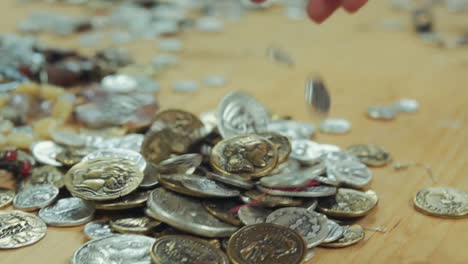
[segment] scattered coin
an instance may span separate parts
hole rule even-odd
[[[225,184],[243,189],[247,189],[248,190],[253,188],[255,184],[251,181],[240,176],[234,175],[223,175],[211,172],[206,171],[206,177]]]
[[[386,165],[392,161],[392,157],[386,150],[381,147],[374,145],[357,144],[351,146],[347,148],[347,152],[348,152],[354,155],[363,163],[369,166],[377,167]]]
[[[310,139],[314,134],[316,130],[312,124],[305,123],[301,123],[296,121],[288,120],[277,120],[269,123],[267,127],[268,131],[275,132],[282,135],[287,137],[291,140],[306,139]]]
[[[109,221],[105,220],[101,220],[97,221],[93,221],[86,224],[84,228],[84,233],[86,237],[90,240],[93,240],[103,238],[108,236],[115,235],[115,233],[113,233],[109,224]]]
[[[185,175],[181,181],[182,186],[189,190],[202,196],[216,198],[225,198],[236,197],[240,195],[240,191],[228,187],[208,178],[196,175]]]
[[[26,211],[33,211],[47,206],[53,203],[57,197],[59,193],[58,188],[53,185],[49,184],[42,184],[40,185],[29,185],[22,188],[19,191],[16,195],[13,201],[13,206],[18,209]]]
[[[202,160],[202,155],[195,153],[190,154],[186,154],[169,158],[165,160],[158,164],[158,168],[160,173],[171,174],[192,174],[195,170],[201,164]]]
[[[54,142],[58,144],[73,147],[81,147],[85,145],[85,139],[79,134],[73,132],[63,131],[51,131],[50,134]]]
[[[143,207],[146,203],[148,199],[151,189],[146,191],[135,191],[127,195],[117,199],[109,201],[95,201],[96,209],[103,210],[122,210],[134,208]]]
[[[378,199],[377,195],[371,190],[364,192],[359,191],[351,189],[339,188],[337,192],[335,197],[330,197],[320,200],[318,206],[318,210],[328,216],[337,217],[342,217],[351,218],[360,217],[366,215],[377,205]]]
[[[370,118],[380,120],[393,120],[396,116],[397,112],[394,107],[378,106],[371,106],[370,108],[369,106],[367,113]]]
[[[210,75],[204,80],[204,84],[207,86],[212,87],[222,87],[226,85],[226,80],[224,76],[220,75]]]
[[[336,134],[343,134],[348,133],[351,129],[351,122],[345,119],[337,119],[329,118],[324,120],[320,123],[320,130],[325,133]]]
[[[372,179],[372,173],[368,167],[359,161],[353,160],[346,160],[337,162],[333,164],[328,162],[327,169],[327,175],[337,179],[338,182],[344,185],[349,186],[355,188],[363,188],[369,185]]]
[[[344,233],[345,229],[337,223],[334,221],[328,219],[327,221],[328,231],[327,237],[323,240],[323,243],[328,243],[336,241],[342,237]]]
[[[0,249],[10,249],[24,247],[35,243],[42,239],[46,234],[47,227],[45,223],[39,218],[32,214],[19,211],[5,211],[0,213]]]
[[[41,141],[33,144],[30,149],[32,154],[37,161],[43,164],[59,167],[63,165],[54,159],[63,149],[52,141]]]
[[[85,162],[99,158],[118,158],[127,159],[131,161],[136,165],[137,165],[141,172],[144,172],[146,167],[146,162],[142,155],[139,153],[135,151],[126,149],[120,149],[114,148],[112,149],[103,149],[97,150],[89,154],[84,157],[83,158],[81,162]]]
[[[31,173],[30,178],[30,183],[33,184],[51,184],[55,186],[60,189],[64,186],[64,184],[63,177],[64,177],[63,173],[56,168],[56,167],[48,165],[44,165],[46,166],[38,167],[34,168]]]
[[[82,225],[92,220],[94,214],[95,208],[94,204],[75,197],[65,198],[58,200],[55,204],[42,208],[39,212],[39,216],[47,225],[52,226],[75,226]]]
[[[401,99],[394,104],[394,106],[399,112],[412,113],[417,112],[419,109],[419,103],[417,100],[406,98],[402,99]]]
[[[15,196],[15,191],[10,189],[2,188],[0,186],[0,208],[6,207],[7,206],[11,204]]]
[[[291,157],[292,158],[298,161],[302,164],[307,165],[311,165],[315,163],[319,162],[322,156],[326,152],[322,149],[321,145],[310,140],[306,139],[301,139],[297,140],[292,140],[291,143],[292,148]]]
[[[115,74],[113,75],[109,75],[105,77],[101,80],[101,86],[100,88],[107,92],[116,93],[128,93],[133,91],[137,89],[138,84],[136,80],[130,76],[125,74]]]
[[[320,163],[308,168],[291,172],[287,172],[271,176],[261,178],[259,182],[262,186],[272,188],[293,188],[302,187],[309,182],[314,179],[318,176],[325,172],[325,167],[323,163]]]
[[[468,193],[458,189],[447,187],[432,187],[420,190],[416,195],[414,199],[414,204],[416,209],[425,214],[433,216],[454,218],[466,216],[468,215]]]
[[[127,234],[138,234],[143,235],[151,233],[153,230],[161,224],[161,222],[155,220],[145,216],[141,217],[137,217],[123,218],[115,220],[111,220],[109,224],[113,231],[120,233]]]
[[[265,223],[267,218],[273,211],[269,209],[264,208],[255,206],[244,206],[240,208],[238,212],[238,216],[241,222],[245,225],[252,225],[261,223]]]
[[[362,240],[365,236],[365,233],[363,228],[359,225],[353,225],[349,226],[345,226],[344,228],[344,232],[342,237],[334,242],[326,243],[324,243],[320,245],[321,247],[336,248],[341,248],[345,247],[350,246],[357,243]]]
[[[192,80],[180,80],[176,82],[175,82],[173,86],[173,90],[176,92],[187,93],[191,93],[195,92],[199,90],[199,86],[197,82]]]
[[[63,166],[71,167],[80,162],[83,158],[84,157],[89,154],[93,151],[93,149],[87,148],[81,148],[67,147],[69,148],[64,148],[62,152],[58,153],[56,157],[55,156],[56,161],[60,162]]]
[[[277,148],[278,154],[278,163],[283,163],[287,161],[291,152],[291,144],[288,138],[279,134],[272,132],[265,132],[257,134],[265,138],[271,142]]]
[[[231,210],[235,209],[242,205],[239,201],[231,200],[210,200],[208,201],[203,201],[203,205],[206,210],[211,214],[220,220],[235,226],[242,226],[242,223],[236,211],[234,214]]]
[[[300,164],[297,160],[290,158],[285,162],[278,165],[270,174],[270,176],[272,176],[280,174],[286,174],[298,171],[299,170],[301,165]]]

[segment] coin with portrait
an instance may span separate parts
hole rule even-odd
[[[24,247],[35,243],[42,239],[46,234],[47,228],[45,223],[41,219],[34,215],[20,211],[5,211],[0,213],[0,249],[10,249]]]
[[[287,161],[292,150],[290,141],[289,140],[286,136],[283,136],[274,132],[265,132],[257,134],[265,138],[271,142],[277,148],[278,154],[278,162],[279,164]]]
[[[343,188],[339,188],[335,196],[325,198],[320,200],[318,206],[318,210],[328,216],[339,217],[344,217],[351,218],[360,217],[366,215],[377,205],[378,199],[377,195],[374,191],[370,190],[363,192],[351,189]]]
[[[450,217],[454,218],[461,217],[468,215],[468,193],[458,189],[447,187],[431,187],[419,191],[414,198],[414,202],[415,208],[423,213],[434,216],[445,217]]]

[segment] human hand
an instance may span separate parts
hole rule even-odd
[[[368,0],[309,0],[307,8],[307,12],[310,18],[317,23],[321,23],[327,19],[331,15],[339,8],[342,7],[349,13],[353,13],[359,10],[362,6],[366,4]],[[267,1],[268,0],[251,0],[252,2],[259,3]]]

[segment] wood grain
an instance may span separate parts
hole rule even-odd
[[[414,168],[398,172],[388,167],[373,170],[374,178],[371,188],[380,196],[378,208],[359,222],[366,227],[384,227],[388,230],[386,234],[367,232],[364,241],[353,247],[342,249],[317,249],[312,263],[468,263],[468,219],[455,220],[439,219],[417,213],[412,206],[412,198],[419,189],[434,185],[442,185],[468,190],[468,56],[467,49],[443,50],[425,45],[407,28],[397,32],[382,27],[385,18],[399,19],[407,26],[408,14],[391,11],[385,1],[371,1],[358,15],[350,16],[342,11],[321,26],[305,21],[291,21],[286,19],[280,9],[249,14],[239,23],[227,23],[223,34],[211,34],[194,32],[181,35],[185,48],[180,57],[183,64],[159,78],[163,88],[159,98],[163,108],[177,107],[198,113],[215,108],[221,97],[232,89],[248,90],[275,113],[294,116],[298,120],[312,121],[304,102],[303,91],[306,76],[312,72],[321,72],[332,93],[332,116],[350,119],[353,124],[353,131],[345,136],[317,135],[316,141],[336,144],[343,147],[356,143],[373,143],[387,148],[398,162],[421,162],[431,167],[438,182],[433,184],[422,168]],[[27,263],[42,264],[68,263],[73,252],[85,241],[81,228],[51,228],[45,239],[31,247],[0,252],[0,263]],[[1,0],[0,5],[0,32],[14,32],[16,23],[36,9],[57,10],[78,14],[86,12],[77,7],[55,7],[47,4],[19,5],[13,0]],[[403,96],[420,100],[421,108],[419,113],[402,115],[392,122],[379,122],[367,119],[365,113],[368,106],[375,104],[388,104]],[[193,95],[171,93],[171,84],[178,79],[202,80],[212,73],[225,74],[229,84],[223,88],[203,87]],[[453,15],[440,8],[437,11],[437,28],[448,33],[456,33],[468,29],[468,15],[464,14]],[[265,49],[272,43],[286,50],[295,58],[296,66],[292,69],[265,60]],[[142,41],[127,45],[140,61],[149,61],[158,52],[155,41]],[[77,37],[63,38],[40,35],[41,39],[55,46],[78,47]],[[91,49],[81,49],[87,53]]]

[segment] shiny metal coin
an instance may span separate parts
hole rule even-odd
[[[123,210],[142,207],[146,204],[151,190],[145,191],[135,191],[127,195],[117,199],[109,201],[100,202],[96,201],[95,203],[96,209],[103,210]]]
[[[15,196],[15,191],[10,189],[2,188],[0,186],[0,208],[6,207],[7,206],[11,204]]]
[[[178,80],[180,81],[176,81],[173,86],[173,91],[177,92],[186,93],[191,93],[195,92],[199,90],[199,86],[197,82],[192,80]]]
[[[59,189],[53,185],[49,184],[43,184],[41,185],[30,185],[26,186],[19,191],[15,197],[13,201],[13,206],[18,209],[26,211],[33,211],[47,206],[53,203],[57,197],[59,193]]]
[[[86,224],[84,228],[84,233],[86,237],[90,240],[93,240],[103,238],[108,236],[115,235],[111,229],[110,224],[109,226],[109,221],[105,220],[102,220],[98,221],[93,221]]]
[[[365,236],[365,233],[363,228],[359,225],[354,225],[350,226],[344,226],[344,232],[341,238],[333,242],[320,244],[320,247],[337,248],[341,248],[353,245],[357,243],[362,240]]]
[[[322,185],[309,187],[305,188],[300,188],[298,191],[298,188],[284,189],[272,189],[264,187],[260,185],[257,185],[257,188],[261,191],[270,195],[274,196],[297,197],[301,197],[312,198],[330,196],[336,194],[337,188],[333,186]]]
[[[335,119],[330,118],[323,120],[320,124],[320,130],[325,133],[334,134],[343,134],[348,133],[351,129],[352,126],[350,121],[343,119]]]
[[[309,168],[291,172],[284,173],[272,176],[262,177],[259,182],[262,186],[272,188],[295,188],[304,186],[304,185],[325,172],[326,168],[323,163],[319,163]]]
[[[113,75],[109,75],[105,77],[101,80],[101,85],[100,87],[101,89],[111,93],[128,93],[133,91],[137,89],[138,84],[136,80],[132,77],[128,75],[122,74],[115,74]]]
[[[135,165],[139,168],[141,172],[144,172],[146,167],[146,162],[142,155],[138,152],[132,150],[124,149],[100,149],[98,150],[93,152],[85,156],[82,160],[82,162],[85,162],[99,158],[122,158],[127,159],[135,163]]]
[[[327,236],[324,240],[323,243],[328,243],[333,242],[339,239],[343,236],[344,232],[345,229],[334,221],[330,220],[327,220],[328,232]]]
[[[30,149],[32,154],[37,161],[43,164],[59,167],[63,165],[59,162],[54,159],[59,153],[63,151],[63,148],[56,144],[52,141],[40,141],[31,145]]]
[[[245,225],[252,225],[260,223],[265,223],[266,220],[268,216],[269,215],[274,211],[272,210],[255,206],[244,206],[239,209],[238,214],[240,221]]]
[[[11,249],[23,247],[36,243],[46,235],[47,227],[45,223],[38,217],[32,214],[19,211],[2,211],[0,214],[0,249]]]
[[[323,81],[319,78],[315,77],[316,78],[309,78],[306,80],[305,91],[305,98],[307,103],[311,106],[313,111],[321,115],[326,115],[330,111],[331,103],[331,98],[329,93]]]
[[[398,101],[393,105],[396,109],[396,110],[400,112],[411,113],[417,112],[419,109],[419,103],[417,100],[413,99],[403,98],[405,99],[401,99]]]
[[[368,167],[364,164],[359,161],[350,160],[346,161],[335,162],[334,164],[329,163],[327,167],[327,175],[336,178],[341,184],[355,188],[363,188],[369,185],[372,179],[372,173]]]
[[[122,218],[115,220],[110,220],[110,225],[113,231],[124,234],[142,234],[140,235],[150,234],[157,227],[162,223],[146,216],[142,217],[134,217]]]
[[[247,190],[252,189],[255,185],[252,181],[236,175],[226,175],[226,176],[219,174],[211,172],[206,171],[206,177],[225,184]]]
[[[148,162],[144,172],[144,177],[142,182],[141,182],[139,187],[145,189],[149,189],[157,187],[159,183],[158,179],[159,175],[159,173],[157,167],[153,164]]]
[[[375,192],[371,190],[364,192],[359,191],[351,189],[339,188],[337,192],[335,197],[328,197],[319,201],[318,210],[328,216],[336,217],[355,218],[364,216],[370,213],[372,209],[376,206],[378,202],[378,198]]]
[[[431,187],[419,191],[415,196],[413,201],[416,209],[421,212],[428,215],[442,217],[456,218],[466,216],[468,215],[468,193],[462,190],[457,189],[448,187]]]
[[[64,186],[64,184],[63,177],[64,177],[63,173],[56,168],[56,167],[48,165],[40,167],[38,167],[34,168],[31,173],[30,178],[28,182],[35,185],[40,184],[51,184],[55,186],[60,189]]]
[[[92,220],[95,211],[95,207],[93,203],[75,197],[59,199],[55,204],[42,208],[39,212],[39,216],[47,225],[54,226],[75,226],[82,225]]]
[[[380,120],[392,120],[396,117],[397,113],[397,111],[394,107],[378,106],[371,106],[370,108],[369,106],[367,113],[370,118]]]
[[[159,163],[157,167],[160,173],[169,174],[192,174],[198,166],[200,166],[203,157],[199,154],[195,153],[185,154],[167,159]]]
[[[85,145],[86,141],[84,137],[79,134],[73,132],[63,131],[51,131],[50,133],[51,137],[55,143],[62,145],[74,147],[81,147]]]
[[[186,175],[182,179],[181,183],[183,187],[187,188],[189,190],[203,195],[208,197],[219,198],[223,198],[236,197],[240,195],[240,191],[235,189],[230,188],[215,181],[202,176],[194,175]]]
[[[300,170],[301,165],[300,164],[298,161],[291,158],[289,158],[286,162],[279,164],[270,174],[270,176],[295,172],[299,170]]]
[[[294,159],[305,165],[311,165],[320,161],[323,154],[325,153],[320,144],[310,140],[304,139],[298,140],[291,140],[292,151],[290,156]]]
[[[239,217],[236,211],[239,207],[243,205],[240,201],[232,199],[218,199],[216,200],[207,200],[203,201],[203,205],[206,210],[211,214],[222,221],[237,226],[242,226],[242,222],[239,219]]]
[[[300,139],[309,139],[315,134],[316,128],[312,124],[304,123],[299,122],[290,120],[276,120],[269,123],[267,127],[268,131],[275,132],[282,135],[287,137],[291,140]]]
[[[220,75],[210,75],[204,80],[204,84],[207,86],[212,87],[222,87],[226,85],[226,80],[224,76]]]
[[[392,156],[386,150],[379,146],[373,145],[360,144],[356,144],[348,147],[346,151],[354,155],[363,163],[369,166],[377,167],[386,165],[392,161]]]

